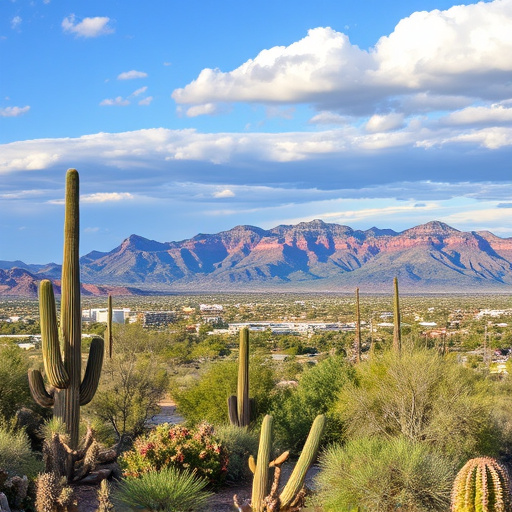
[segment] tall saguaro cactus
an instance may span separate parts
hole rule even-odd
[[[359,292],[359,288],[356,288],[355,294],[356,296],[356,321],[355,325],[356,331],[355,341],[356,361],[358,364],[361,360],[361,328],[360,309]]]
[[[398,279],[396,276],[394,279],[394,321],[393,344],[393,349],[396,353],[401,351],[401,324],[400,313],[399,298],[398,283]]]
[[[69,169],[66,176],[66,187],[63,260],[61,286],[61,310],[60,337],[57,323],[55,301],[51,282],[45,279],[40,283],[39,293],[43,360],[46,376],[51,387],[47,392],[41,373],[33,369],[29,371],[29,385],[34,398],[41,406],[54,408],[54,416],[63,422],[70,437],[70,448],[77,448],[80,413],[80,406],[85,405],[91,401],[96,391],[99,381],[103,359],[104,341],[100,338],[93,338],[90,348],[89,356],[83,381],[81,377],[81,318],[79,252],[79,178],[77,170]]]
[[[249,396],[249,331],[247,327],[243,327],[240,331],[239,360],[239,364],[237,388],[237,396],[233,395],[228,398],[228,408],[230,423],[236,426],[246,427],[250,425],[251,403]]]
[[[108,343],[109,353],[109,358],[112,358],[113,346],[113,337],[112,328],[113,314],[112,297],[109,293],[108,297],[107,318],[107,325],[105,334],[105,338]]]

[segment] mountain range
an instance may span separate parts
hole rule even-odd
[[[412,292],[504,292],[512,290],[512,238],[501,238],[487,231],[462,232],[439,221],[434,221],[399,232],[388,229],[355,230],[347,226],[315,220],[294,225],[281,225],[268,230],[244,225],[215,234],[200,234],[190,239],[174,242],[158,242],[133,234],[110,252],[93,251],[81,258],[83,293],[94,294],[112,293],[117,294],[161,293],[176,291],[309,291],[348,292],[357,287],[369,292],[390,291],[392,278],[398,276],[401,290]],[[27,265],[20,261],[0,261],[0,295],[36,295],[36,282],[45,277],[59,283],[61,268],[55,264]]]

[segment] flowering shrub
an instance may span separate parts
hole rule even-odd
[[[226,449],[215,436],[213,427],[205,421],[192,430],[181,425],[163,424],[157,427],[146,436],[140,436],[135,442],[132,450],[124,454],[120,461],[125,476],[136,477],[151,471],[158,471],[163,468],[174,467],[181,470],[193,471],[197,476],[204,477],[212,485],[218,485],[225,479],[228,463],[228,457]]]

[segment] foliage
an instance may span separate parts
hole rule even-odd
[[[191,470],[213,485],[219,485],[226,476],[228,460],[228,455],[226,450],[214,433],[213,427],[207,423],[201,423],[196,429],[189,429],[179,425],[162,424],[157,427],[147,435],[139,437],[135,442],[132,450],[123,454],[120,463],[125,476],[138,477],[150,471],[157,471],[167,467],[175,467],[181,470]]]
[[[252,432],[245,428],[242,428],[231,425],[223,425],[215,428],[215,432],[220,442],[226,449],[229,454],[229,460],[227,470],[226,479],[232,481],[249,480],[252,476],[247,462],[250,455],[256,455],[258,447],[258,437]]]
[[[30,444],[26,434],[22,431],[14,432],[0,426],[0,469],[7,471],[9,476],[20,475],[18,476],[26,475],[33,478],[41,469],[42,465],[30,448]]]
[[[454,482],[452,494],[452,512],[470,512],[476,510],[499,512],[505,512],[511,510],[512,504],[511,482],[506,468],[493,459],[488,457],[470,459],[459,472]]]
[[[196,510],[205,504],[210,493],[203,491],[208,482],[187,471],[180,471],[173,467],[168,467],[158,471],[152,471],[142,474],[139,478],[133,477],[128,477],[121,481],[115,495],[116,500],[134,507],[147,509],[151,511],[176,512],[182,512],[188,510]]]
[[[115,354],[106,362],[103,372],[102,381],[95,400],[90,409],[98,418],[112,426],[118,439],[127,434],[138,435],[144,431],[147,419],[157,413],[159,409],[158,403],[164,395],[168,382],[166,373],[161,367],[157,359],[148,354]]]
[[[181,383],[175,379],[172,383],[170,392],[177,405],[178,410],[186,419],[188,424],[196,424],[203,420],[207,421],[213,424],[228,424],[227,398],[236,393],[238,366],[237,361],[227,360],[213,362],[207,365],[200,372],[199,378],[195,378]],[[276,381],[272,362],[257,356],[251,356],[249,366],[250,394],[255,400],[255,416],[261,416],[269,410]]]
[[[356,366],[356,381],[344,387],[340,393],[339,406],[340,419],[345,423],[348,437],[353,438],[376,435],[391,437],[403,436],[412,441],[425,442],[441,452],[455,457],[462,461],[476,454],[492,455],[497,453],[503,441],[503,433],[493,409],[494,389],[483,377],[447,358],[442,358],[432,351],[419,350],[409,353],[403,349],[401,355],[388,352],[380,358]]]
[[[348,442],[344,447],[340,445],[331,445],[320,457],[321,471],[316,479],[319,487],[317,498],[326,512],[348,512],[356,510],[363,512],[391,512],[397,509],[413,512],[434,511],[445,512],[450,502],[450,493],[455,471],[453,463],[442,455],[430,452],[428,447],[401,437],[393,439],[371,438],[362,438]]]
[[[22,349],[16,346],[0,346],[0,419],[7,420],[13,418],[17,410],[23,406],[32,402],[27,382],[27,378],[28,360]]]
[[[298,451],[305,441],[312,423],[316,416],[320,414],[327,414],[327,427],[323,438],[325,443],[339,439],[342,433],[342,425],[337,415],[333,414],[334,404],[341,389],[353,380],[355,373],[352,366],[339,356],[333,356],[325,359],[309,369],[305,370],[300,376],[297,388],[288,388],[281,392],[273,407],[273,415],[275,419],[275,431],[280,445],[294,451]]]

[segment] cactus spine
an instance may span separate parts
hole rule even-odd
[[[355,346],[356,352],[356,361],[358,364],[361,360],[361,330],[360,309],[359,292],[359,288],[356,288],[355,294],[356,296],[356,326],[355,324],[356,332]]]
[[[232,425],[244,427],[248,427],[250,422],[251,406],[249,396],[249,331],[247,327],[240,329],[239,362],[237,390],[237,396],[233,395],[228,398],[228,407],[230,422]]]
[[[471,512],[475,511],[488,512],[505,512],[512,509],[511,483],[506,469],[494,459],[489,457],[482,457],[469,460],[457,475],[453,486],[451,512]]]
[[[91,344],[88,362],[83,380],[81,380],[81,315],[80,292],[79,247],[79,179],[77,170],[69,169],[66,176],[66,187],[63,260],[61,287],[61,303],[60,342],[59,339],[54,296],[51,281],[43,280],[40,285],[40,310],[43,360],[46,376],[51,386],[50,391],[46,390],[41,373],[37,370],[29,370],[29,383],[33,397],[41,406],[54,407],[54,416],[63,422],[70,437],[70,447],[76,448],[78,441],[78,433],[80,414],[80,406],[86,404],[94,397],[98,384],[103,360],[104,344],[102,338],[94,338]]]
[[[394,279],[394,321],[393,344],[393,349],[396,353],[401,351],[401,327],[400,310],[399,301],[398,280],[396,276]]]
[[[251,507],[254,512],[262,512],[264,505],[264,500],[268,493],[270,455],[272,442],[272,433],[273,419],[271,415],[266,415],[263,420],[261,428],[258,452],[256,463],[254,467],[254,476],[252,490]]]

